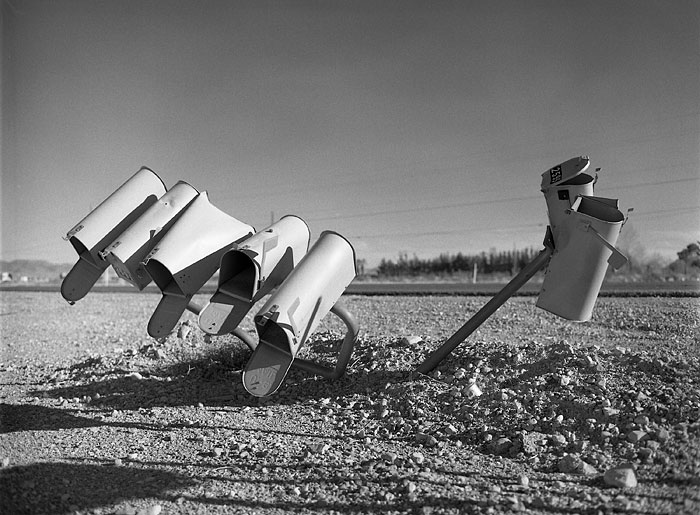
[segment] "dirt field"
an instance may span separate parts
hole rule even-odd
[[[279,394],[261,402],[242,388],[240,372],[251,352],[234,337],[205,338],[189,313],[176,333],[159,342],[146,335],[146,323],[160,296],[149,294],[92,294],[71,307],[55,293],[2,292],[2,340],[0,400],[0,514],[351,513],[683,513],[700,514],[700,302],[698,298],[599,298],[592,322],[573,324],[536,309],[534,297],[512,298],[429,376],[413,373],[419,363],[487,301],[488,297],[433,296],[347,297],[343,300],[361,324],[361,334],[346,376],[334,383],[293,370]],[[331,363],[343,335],[343,325],[331,314],[303,350],[302,356]]]

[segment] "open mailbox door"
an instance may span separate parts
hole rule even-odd
[[[199,314],[199,325],[202,330],[210,334],[225,334],[234,330],[240,323],[255,303],[282,283],[297,265],[308,250],[310,235],[309,228],[301,218],[294,216],[285,216],[274,224],[247,239],[224,254],[221,259],[217,290]]]
[[[61,286],[61,294],[68,302],[76,302],[86,295],[109,265],[101,253],[120,234],[152,206],[166,191],[163,181],[150,169],[143,167],[116,190],[68,232],[65,238],[70,241],[80,258],[64,279]]]
[[[262,397],[273,394],[281,385],[299,350],[324,316],[330,311],[356,275],[355,254],[352,246],[342,235],[327,231],[322,233],[319,239],[273,295],[267,301],[255,317],[255,321],[259,342],[243,372],[243,384],[247,391],[253,395]]]
[[[211,204],[206,192],[201,192],[190,204],[157,245],[144,260],[146,271],[160,289],[163,295],[148,324],[148,334],[155,338],[167,336],[174,328],[193,296],[213,275],[219,267],[221,256],[235,244],[240,242],[254,233],[254,228],[228,215]]]

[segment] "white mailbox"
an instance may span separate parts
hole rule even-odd
[[[101,255],[114,269],[119,276],[141,290],[152,281],[146,270],[143,261],[146,257],[164,236],[199,193],[195,188],[181,180],[168,191],[106,248]]]
[[[144,260],[146,270],[161,291],[163,295],[148,324],[148,334],[154,337],[164,337],[172,331],[193,296],[213,275],[219,267],[221,256],[233,246],[254,233],[254,228],[228,215],[211,204],[206,192],[201,192],[190,204],[157,245]]]
[[[319,239],[273,295],[267,301],[255,317],[256,328],[259,338],[259,342],[243,372],[243,384],[248,392],[256,396],[268,396],[279,388],[300,348],[322,319],[331,309],[356,275],[355,253],[351,244],[342,235],[328,231],[322,233]]]
[[[624,265],[628,259],[614,247],[624,221],[624,215],[618,208],[616,199],[610,199],[587,196],[579,196],[565,213],[559,224],[559,236],[555,243],[553,254],[546,271],[537,306],[564,318],[576,321],[584,321],[589,320],[609,264],[616,269]]]
[[[70,302],[75,302],[86,295],[109,265],[100,254],[112,241],[153,205],[166,191],[163,181],[150,169],[143,167],[116,190],[67,233],[66,237],[79,255],[79,260],[63,280],[61,288],[62,296]]]
[[[585,156],[570,159],[542,173],[541,190],[545,196],[550,224],[555,244],[558,242],[561,225],[566,218],[566,213],[579,195],[593,196],[596,178],[586,173],[591,161]]]
[[[309,227],[301,218],[289,215],[282,218],[264,230],[255,234],[225,253],[221,259],[217,290],[199,314],[199,324],[202,330],[210,334],[225,334],[234,330],[240,323],[255,303],[282,283],[296,266],[308,250],[310,235]]]

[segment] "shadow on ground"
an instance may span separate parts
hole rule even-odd
[[[220,348],[200,353],[197,357],[144,371],[140,368],[142,377],[138,379],[122,370],[118,377],[107,374],[105,364],[90,359],[72,366],[66,385],[34,390],[29,394],[34,396],[82,400],[88,398],[90,407],[133,410],[141,408],[190,406],[202,403],[207,406],[257,406],[268,403],[283,404],[295,404],[310,399],[340,396],[350,396],[356,393],[364,394],[368,391],[376,391],[388,383],[397,383],[411,380],[412,369],[389,371],[377,360],[370,370],[353,365],[353,359],[345,375],[336,380],[330,380],[293,368],[289,373],[279,392],[269,398],[262,400],[252,396],[243,388],[241,374],[250,353],[245,351]],[[341,340],[319,342],[309,350],[312,356],[329,366],[333,366]]]
[[[3,513],[19,515],[26,514],[63,514],[142,499],[150,499],[155,504],[160,500],[170,500],[172,490],[185,488],[193,484],[192,480],[181,475],[152,468],[147,469],[130,466],[118,467],[110,465],[61,463],[36,463],[31,465],[6,468],[0,471],[0,485]]]

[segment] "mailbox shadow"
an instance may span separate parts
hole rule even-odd
[[[196,405],[200,402],[208,406],[248,406],[253,407],[268,403],[283,404],[293,404],[310,399],[350,396],[356,393],[365,394],[368,390],[376,391],[388,383],[394,384],[410,380],[412,369],[390,371],[380,368],[368,371],[356,368],[351,364],[345,374],[336,380],[329,380],[292,367],[279,392],[268,398],[259,399],[250,395],[243,387],[241,375],[250,355],[250,351],[242,345],[234,348],[224,347],[200,354],[194,358],[147,371],[141,369],[142,379],[137,379],[129,376],[128,370],[119,370],[120,376],[114,378],[114,369],[110,370],[110,377],[64,386],[46,387],[32,391],[30,395],[47,396],[51,398],[80,399],[90,398],[88,405],[92,408],[131,410],[143,408]],[[304,354],[332,366],[337,356],[337,349],[341,346],[343,339],[323,338],[309,343]],[[74,378],[98,377],[103,369],[110,369],[110,365],[88,360],[89,362],[75,364],[71,368]],[[70,427],[77,422],[67,418],[63,421]]]
[[[0,434],[27,431],[55,431],[65,429],[73,429],[108,426],[141,429],[155,430],[159,428],[151,424],[128,423],[98,420],[74,414],[76,410],[68,408],[55,408],[36,405],[0,403]]]
[[[179,474],[152,468],[122,467],[107,465],[64,463],[36,463],[30,465],[5,468],[0,472],[0,491],[2,495],[3,513],[22,514],[61,514],[92,510],[96,508],[141,499],[172,500],[172,496],[167,493],[172,490],[186,488],[194,484],[193,480]]]

